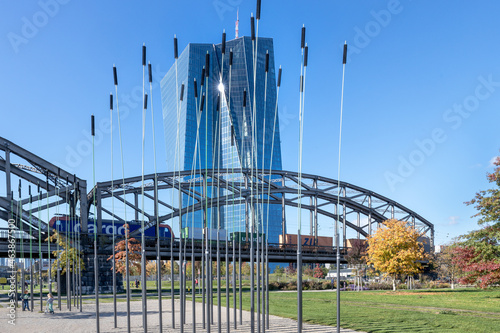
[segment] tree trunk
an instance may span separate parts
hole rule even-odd
[[[397,291],[396,290],[395,278],[392,279],[393,285],[393,291]]]

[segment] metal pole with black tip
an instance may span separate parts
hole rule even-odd
[[[269,72],[269,53],[267,49],[265,60],[265,74],[264,97],[263,127],[262,144],[262,168],[261,166],[262,174],[262,191],[261,189],[262,197],[261,209],[262,213],[262,221],[267,223],[267,219],[264,219],[264,188],[265,184],[264,180],[265,158],[265,149],[266,139],[265,141],[266,133],[266,120],[267,98],[268,70]],[[266,273],[267,269],[265,266],[264,232],[264,223],[262,226],[262,237],[258,237],[258,243],[260,240],[261,246],[262,280],[262,332],[265,332],[266,327],[266,323],[265,312],[266,312],[265,293]],[[271,163],[268,168],[271,169]]]
[[[205,278],[206,254],[207,249],[205,246],[205,230],[207,226],[207,209],[208,205],[207,196],[207,166],[206,168],[207,160],[207,143],[206,139],[208,134],[206,132],[205,145],[205,172],[203,175],[202,194],[205,204],[203,207],[203,227],[202,246],[201,261],[202,259],[201,271],[201,275],[202,303],[202,326],[204,330],[206,327],[206,308],[205,304],[206,290]],[[201,76],[200,85],[200,91],[202,91],[204,86],[205,78],[205,67],[203,67]],[[199,111],[202,113],[203,111],[205,99],[205,93],[202,92]],[[201,121],[202,114],[199,115]],[[202,164],[200,160],[200,170]],[[208,121],[206,117],[206,124]]]
[[[301,221],[301,212],[302,168],[302,152],[303,130],[303,104],[304,74],[306,61],[305,44],[305,28],[303,25],[301,36],[301,45],[302,61],[301,65],[300,88],[299,124],[299,147],[298,190],[298,227],[297,244],[298,242],[297,251],[297,307],[298,329],[298,333],[302,333],[302,255]]]
[[[183,249],[182,224],[182,193],[180,171],[179,167],[178,188],[179,212],[179,230],[180,234],[179,241],[179,273],[180,281],[179,279],[180,295],[180,332],[183,333],[184,331],[184,327],[185,321],[184,317],[185,313],[184,300],[184,275],[183,264],[184,260],[183,255]],[[181,91],[179,99],[179,103],[183,102],[184,84],[181,85]]]
[[[94,217],[93,215],[94,223],[94,270],[95,288],[95,292],[96,310],[95,308],[96,316],[96,332],[100,332],[99,306],[99,276],[98,267],[97,244],[97,235],[98,231],[96,217],[96,193],[95,170],[95,149],[94,151],[95,143],[95,122],[94,115],[91,115],[91,128],[92,142],[93,178],[93,185],[94,183],[93,191],[93,195]]]
[[[232,278],[233,300],[233,315],[234,329],[237,329],[237,315],[236,282],[236,263],[235,230],[234,203],[231,206],[233,211],[231,217],[232,215],[232,222],[233,226],[232,231],[233,231],[233,235],[231,243],[232,249]],[[231,108],[231,99],[232,77],[233,55],[232,49],[230,49],[229,56],[229,71],[228,94],[228,111],[230,116]],[[234,187],[234,149],[232,149],[231,165],[232,171],[231,182],[231,186]],[[235,146],[235,135],[233,123],[231,121],[231,146]],[[235,198],[234,192],[233,190],[232,197],[233,203]],[[227,235],[227,239],[229,239],[229,235]]]
[[[221,275],[220,273],[221,265],[220,240],[220,232],[221,228],[220,221],[220,211],[219,202],[218,198],[220,193],[220,176],[217,176],[217,236],[216,243],[217,247],[216,252],[217,260],[216,265],[217,275],[217,302],[218,314],[217,312],[218,320],[218,332],[221,333],[222,332],[221,319]],[[219,153],[221,137],[221,113],[220,106],[221,100],[220,91],[217,99],[216,110],[217,124],[217,151],[218,160],[217,167],[217,174],[219,174],[220,162],[220,153]]]
[[[144,205],[144,166],[145,144],[145,122],[147,107],[147,94],[144,93],[145,79],[146,55],[146,47],[144,44],[142,47],[142,58],[143,80],[142,84],[143,88],[143,92],[142,127],[142,140],[141,179],[141,209],[142,213],[141,224],[141,279],[142,307],[142,314],[143,328],[144,332],[147,332],[147,291],[146,270],[145,233],[144,218],[145,214]]]
[[[158,201],[159,203],[158,194],[158,184],[156,154],[155,128],[154,117],[153,99],[152,74],[152,67],[150,62],[148,62],[148,78],[151,103],[150,104],[152,124],[153,147],[154,165],[154,214],[156,217],[156,235],[157,257],[156,267],[157,273],[157,285],[158,301],[159,331],[162,332],[163,331],[162,308],[162,290],[161,265],[160,242],[160,233],[159,210]]]
[[[119,134],[120,150],[121,161],[122,177],[122,195],[124,206],[124,220],[126,225],[125,230],[125,265],[126,287],[127,320],[127,332],[130,333],[131,331],[130,306],[130,278],[129,255],[129,226],[127,223],[127,207],[125,199],[126,199],[126,192],[124,166],[122,134],[121,131],[121,121],[119,107],[118,89],[117,70],[113,64],[113,76],[115,89],[116,103],[117,114]]]
[[[196,294],[197,284],[195,283],[196,279],[195,261],[194,244],[194,210],[193,208],[192,219],[192,227],[193,231],[191,234],[191,251],[192,273],[192,278],[191,276],[192,282],[192,329],[193,333],[196,333]],[[195,103],[195,112],[197,112],[197,139],[199,139],[199,129],[201,118],[201,112],[198,112],[197,107],[198,109],[198,90],[197,81],[195,77],[193,80],[193,84]],[[199,145],[197,149],[195,149],[194,153],[196,158],[197,150],[199,151]],[[196,163],[194,163],[193,167],[196,168]],[[201,168],[201,159],[199,162]],[[201,169],[200,173],[201,175]],[[203,258],[203,252],[202,255]]]
[[[174,261],[173,252],[173,239],[171,242],[171,295],[172,317],[172,328],[175,328],[175,303],[174,270],[175,265]],[[177,81],[177,75],[178,53],[178,44],[177,39],[175,34],[174,37],[174,57],[175,61],[176,81],[176,95],[177,93],[178,86]],[[182,230],[179,230],[179,239],[183,239],[181,234]],[[179,112],[178,101],[176,100],[177,109],[177,113]],[[172,201],[173,199],[174,188],[173,184],[172,193]],[[175,170],[175,161],[173,161],[174,169]],[[181,209],[179,206],[179,211]],[[175,176],[175,171],[174,173]]]
[[[212,298],[212,287],[211,273],[212,269],[211,262],[211,248],[209,248],[209,235],[208,216],[207,216],[205,229],[206,233],[205,237],[206,243],[205,253],[206,277],[207,298],[206,307],[207,332],[211,332],[211,324],[213,323]],[[205,152],[205,195],[206,209],[208,215],[208,190],[207,186],[208,180],[208,132],[208,112],[209,84],[210,62],[210,55],[207,50],[205,61],[205,78],[206,82],[205,87],[205,98],[207,99],[206,103],[205,116],[205,135],[206,133],[205,143],[206,147]]]
[[[335,223],[335,230],[336,252],[336,261],[337,287],[336,312],[337,332],[340,333],[340,257],[339,226],[339,222],[340,186],[341,146],[342,132],[343,110],[344,81],[345,75],[345,71],[347,56],[347,43],[345,42],[343,50],[343,62],[342,85],[340,114],[339,148],[338,151],[338,171],[337,198],[337,211]]]
[[[220,71],[219,92],[217,99],[216,112],[217,110],[216,116],[218,120],[217,132],[217,148],[216,146],[218,164],[217,165],[217,238],[216,242],[217,246],[216,254],[217,252],[217,286],[218,320],[218,332],[222,333],[221,294],[221,273],[220,275],[221,265],[220,240],[221,221],[220,220],[220,202],[218,198],[220,194],[220,155],[220,151],[222,136],[221,132],[222,112],[221,108],[222,108],[223,89],[220,89],[223,85],[223,74],[225,51],[226,46],[225,41],[226,37],[225,32],[223,32],[221,49],[222,59]],[[226,268],[227,270],[227,263]]]
[[[112,228],[113,232],[112,237],[112,266],[113,292],[113,310],[114,324],[114,328],[117,328],[117,315],[116,280],[116,257],[115,259],[116,252],[115,248],[116,244],[116,236],[115,238],[116,231],[115,226],[114,203],[114,186],[113,179],[114,181],[113,170],[113,115],[113,96],[110,92],[110,98],[109,102],[110,108],[110,143],[111,149],[110,153],[111,179],[111,189],[112,219]]]

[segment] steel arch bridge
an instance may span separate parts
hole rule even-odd
[[[157,222],[170,222],[192,212],[229,205],[241,205],[245,206],[246,226],[248,231],[249,202],[282,206],[282,233],[285,233],[286,220],[285,207],[298,207],[300,197],[302,209],[310,212],[310,235],[318,237],[318,214],[339,221],[342,227],[343,243],[345,247],[348,228],[356,233],[358,238],[370,236],[380,223],[390,218],[404,221],[413,226],[422,234],[429,238],[431,249],[434,243],[434,228],[433,224],[415,212],[391,199],[361,187],[345,182],[340,182],[340,189],[338,180],[316,175],[303,174],[300,183],[298,172],[277,170],[224,169],[210,170],[197,171],[195,175],[190,171],[170,172],[144,175],[144,188],[141,176],[97,183],[87,196],[89,207],[94,203],[97,209],[97,230],[101,230],[102,214],[105,213],[121,221],[125,220],[123,216],[109,210],[105,202],[111,198],[118,200],[134,211],[136,221],[142,214],[139,198],[144,190],[144,197],[149,201],[145,205],[145,229],[155,226]],[[203,194],[210,188],[215,188],[215,192],[224,194],[214,197]],[[164,191],[170,191],[170,195],[178,200],[164,200]],[[190,205],[181,204],[181,197],[189,198]],[[337,206],[337,191],[341,192]],[[168,213],[159,214],[160,208]],[[299,187],[302,195],[298,196]],[[140,231],[136,230],[131,237]]]
[[[146,227],[156,226],[157,221],[172,223],[174,219],[187,213],[209,208],[240,204],[246,206],[247,228],[249,203],[267,203],[282,207],[282,232],[285,232],[286,224],[285,207],[298,207],[299,200],[298,189],[301,189],[301,209],[310,212],[310,235],[318,236],[318,214],[340,222],[343,230],[343,243],[345,247],[347,230],[356,232],[357,237],[365,237],[373,233],[379,223],[390,218],[406,221],[428,237],[432,248],[434,237],[434,225],[415,212],[395,201],[367,189],[345,182],[340,182],[340,188],[337,180],[317,175],[303,174],[301,183],[297,171],[233,169],[205,170],[197,170],[193,176],[192,171],[168,172],[144,175],[144,199],[150,201],[145,204],[145,213]],[[6,197],[0,197],[0,219],[7,220],[10,215],[26,224],[38,228],[45,234],[49,221],[39,220],[33,213],[30,220],[27,207],[31,199],[24,193],[17,201],[14,194],[18,187],[12,182],[11,177],[15,176],[25,183],[37,186],[42,189],[44,193],[33,191],[33,202],[43,200],[43,204],[33,208],[32,213],[49,208],[53,209],[59,205],[69,205],[71,211],[75,212],[78,202],[82,227],[82,232],[87,232],[87,217],[95,200],[97,211],[97,224],[101,223],[103,213],[122,221],[126,220],[122,213],[112,212],[105,203],[112,197],[125,203],[127,207],[135,212],[135,219],[138,220],[142,213],[139,201],[143,189],[141,176],[104,182],[100,182],[86,195],[86,181],[77,177],[0,136],[0,149],[5,153],[0,158],[0,172],[5,173]],[[183,196],[189,198],[190,205],[179,205],[179,200],[164,200],[167,196],[179,198],[179,189]],[[203,192],[208,192],[208,188],[216,188],[216,192],[224,194],[217,197],[205,196]],[[337,209],[337,191],[341,192]],[[123,182],[125,186],[125,199],[123,195]],[[48,207],[45,201],[50,201]]]

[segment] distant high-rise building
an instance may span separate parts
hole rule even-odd
[[[242,37],[226,42],[225,55],[222,54],[222,44],[188,44],[161,82],[161,88],[165,139],[167,150],[167,171],[190,170],[225,168],[234,170],[234,174],[222,176],[228,182],[239,178],[237,171],[241,168],[250,168],[253,155],[254,167],[277,170],[282,168],[279,124],[276,101],[276,80],[273,43],[272,38],[259,38],[256,67],[255,94],[255,120],[252,119],[254,102],[254,81],[253,44],[250,37]],[[230,234],[234,232],[245,232],[247,228],[245,218],[245,208],[242,204],[222,206],[218,215],[216,207],[207,211],[207,227],[216,229],[219,223]],[[282,230],[282,215],[281,206],[271,205],[256,205],[260,233],[268,233],[269,243],[277,243]],[[203,213],[200,211],[183,215],[183,227],[203,228]],[[201,77],[208,52],[210,59],[208,79]],[[214,197],[228,194],[225,190],[215,193],[217,189],[209,187],[207,196]],[[192,199],[183,195],[183,206],[194,204]],[[269,55],[269,68],[266,81],[265,65],[267,52]],[[202,94],[206,94],[203,111],[199,113]],[[195,99],[194,84],[196,78],[198,97]],[[229,63],[229,55],[232,50],[233,56],[231,69]],[[184,86],[183,100],[179,101],[183,84]],[[196,191],[202,192],[201,188],[197,186]],[[246,93],[246,107],[243,102]]]

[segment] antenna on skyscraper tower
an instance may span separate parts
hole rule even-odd
[[[235,38],[236,40],[239,36],[239,8],[238,6],[237,13],[237,19],[235,23]]]

